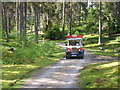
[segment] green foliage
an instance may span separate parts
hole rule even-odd
[[[51,43],[44,43],[40,45],[42,46],[39,47],[41,47],[39,51],[40,51],[41,55],[53,56],[51,55],[54,53],[55,49],[55,44]]]
[[[98,23],[88,22],[90,23],[84,23],[84,24],[80,26],[76,26],[72,28],[72,34],[75,34],[80,35],[78,34],[84,33],[89,34],[98,32]]]
[[[79,35],[79,32],[77,31],[76,30],[75,35]]]
[[[19,43],[14,39],[10,39],[10,43],[8,43],[4,40],[2,40],[2,43],[3,47],[18,47],[19,45]]]
[[[33,34],[29,34],[27,35],[27,39],[29,42],[33,42],[35,37],[35,35]]]
[[[21,47],[15,48],[17,49],[13,52],[7,50],[3,50],[3,64],[17,64],[30,63],[34,63],[37,57],[44,56],[52,56],[53,52],[54,53],[56,45],[55,47],[55,44],[51,43],[42,43],[39,45],[37,45],[33,43],[29,43],[28,46],[29,47],[19,48]]]
[[[13,59],[12,57],[9,63],[19,64],[26,63],[33,63],[35,60],[36,55],[37,57],[35,50],[35,48],[27,47],[28,48],[20,49],[22,48],[17,48],[13,56]]]
[[[2,49],[2,61],[3,65],[5,62],[6,64],[10,62],[10,58],[12,58],[12,53],[9,51],[5,49]]]
[[[62,33],[59,28],[58,26],[53,26],[53,27],[49,29],[46,33],[46,35],[45,35],[47,39],[56,40],[58,40],[62,38]]]
[[[81,30],[81,27],[76,27],[76,26],[72,28],[72,34],[76,34],[75,33],[79,34]]]

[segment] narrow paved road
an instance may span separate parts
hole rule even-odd
[[[84,59],[68,59],[64,58],[57,62],[56,63],[56,64],[49,66],[45,68],[41,71],[38,72],[26,81],[24,85],[23,84],[22,88],[77,88],[77,77],[79,73],[80,69],[82,69],[84,65],[89,64],[90,64],[89,61],[89,60],[93,59],[93,55],[92,57],[91,54],[87,52],[85,52],[85,54]],[[65,48],[64,44],[56,43],[57,44],[62,47]],[[94,63],[93,61],[92,63]]]

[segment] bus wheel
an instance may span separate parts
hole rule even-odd
[[[68,55],[67,57],[66,55],[66,59],[69,59]]]
[[[80,58],[83,59],[85,57],[81,56]]]

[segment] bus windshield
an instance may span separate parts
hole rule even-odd
[[[81,46],[80,40],[70,40],[69,42],[69,46]]]

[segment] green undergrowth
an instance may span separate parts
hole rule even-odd
[[[84,35],[83,41],[85,45],[84,47],[86,50],[98,55],[113,56],[118,57],[120,55],[119,50],[120,52],[120,46],[119,48],[120,44],[120,35],[114,35],[110,38],[109,38],[105,35],[103,35],[103,43],[100,45],[98,45],[98,34],[90,34],[88,35]],[[101,47],[105,50],[99,50],[98,46],[99,47]]]
[[[118,82],[118,73],[120,73],[120,71],[118,71],[118,61],[111,61],[113,62],[108,62],[100,63],[92,64],[85,66],[81,72],[80,71],[79,84],[80,88],[118,88],[119,83]]]
[[[57,61],[64,56],[64,49],[62,49],[62,48],[58,46],[53,43],[48,42],[46,43],[39,43],[38,45],[31,43],[29,43],[31,44],[27,46],[29,47],[22,48],[18,47],[16,43],[16,46],[12,47],[13,48],[14,48],[14,51],[9,51],[10,47],[11,48],[10,46],[12,46],[11,43],[7,45],[3,45],[2,48],[2,62],[3,60],[2,69],[2,87],[4,88],[8,88],[15,85],[15,82],[20,80],[22,78],[29,72],[38,68],[42,68],[49,65],[53,64]]]

